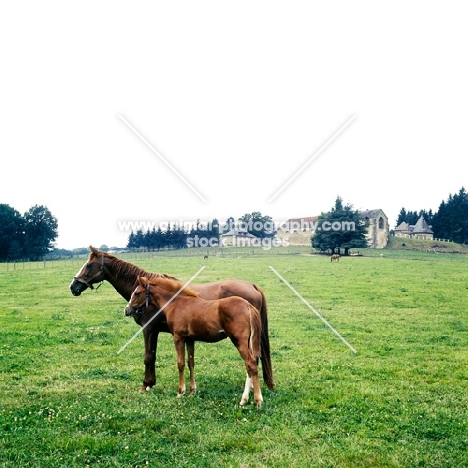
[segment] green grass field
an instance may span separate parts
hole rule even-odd
[[[197,280],[205,282],[234,277],[252,281],[263,287],[268,301],[271,348],[277,388],[272,392],[262,383],[264,407],[258,412],[252,400],[243,410],[238,406],[245,378],[244,363],[228,339],[216,344],[196,343],[197,395],[177,399],[177,368],[171,335],[161,335],[158,349],[156,386],[147,394],[138,393],[143,376],[143,340],[141,334],[120,354],[116,353],[140,328],[122,312],[126,303],[107,282],[96,291],[88,291],[74,298],[67,287],[85,259],[52,262],[44,268],[42,264],[0,265],[0,467],[75,467],[92,466],[121,467],[151,466],[156,467],[468,467],[467,393],[468,333],[468,258],[464,255],[393,250],[365,251],[363,257],[345,258],[333,264],[327,256],[312,256],[304,249],[283,250],[283,255],[251,250],[203,260],[202,255],[191,256],[145,254],[120,257],[154,271],[165,272],[187,281],[203,264],[207,265]],[[358,352],[354,354],[268,267],[276,269]]]

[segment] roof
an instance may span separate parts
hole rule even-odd
[[[229,231],[221,235],[224,236],[236,236],[252,238],[256,238],[256,236],[255,236],[250,233],[245,229],[238,228],[234,228]]]
[[[424,233],[433,234],[432,230],[425,220],[423,216],[422,215],[414,226],[412,230],[412,234],[419,234]]]
[[[386,216],[381,209],[374,209],[372,210],[367,210],[359,211],[359,214],[361,218],[368,218],[373,219],[382,214],[386,217]]]
[[[394,231],[408,231],[410,230],[410,226],[404,221],[394,229],[396,230]]]

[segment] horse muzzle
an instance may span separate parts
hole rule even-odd
[[[133,316],[134,315],[139,315],[139,316],[143,315],[144,311],[144,308],[140,307],[134,307],[129,304],[128,303],[124,310],[126,316],[129,317]]]
[[[74,296],[80,296],[82,292],[86,289],[87,289],[87,285],[84,284],[74,279],[71,283],[69,287],[71,292]]]

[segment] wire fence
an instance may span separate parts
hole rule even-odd
[[[212,257],[223,258],[235,258],[249,256],[293,255],[306,254],[312,253],[312,248],[304,246],[286,248],[282,247],[268,249],[243,247],[235,248],[201,248],[179,249],[164,249],[157,251],[129,251],[109,252],[123,260],[134,263],[159,258],[199,258],[203,259]],[[29,270],[36,270],[50,268],[61,268],[74,266],[79,267],[88,259],[87,253],[82,255],[74,255],[73,257],[47,258],[38,261],[20,260],[4,262],[0,262],[0,272],[11,272]]]

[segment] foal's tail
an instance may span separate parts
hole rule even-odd
[[[273,390],[275,386],[270,354],[270,346],[268,328],[268,315],[266,298],[262,289],[258,286],[254,284],[254,286],[261,295],[262,297],[262,304],[260,309],[261,327],[261,351],[260,356],[262,364],[262,370],[264,382],[270,390]]]
[[[249,345],[249,349],[253,357],[257,360],[261,355],[261,335],[262,327],[260,315],[259,311],[253,306],[247,302],[249,310],[250,316],[250,328]]]

